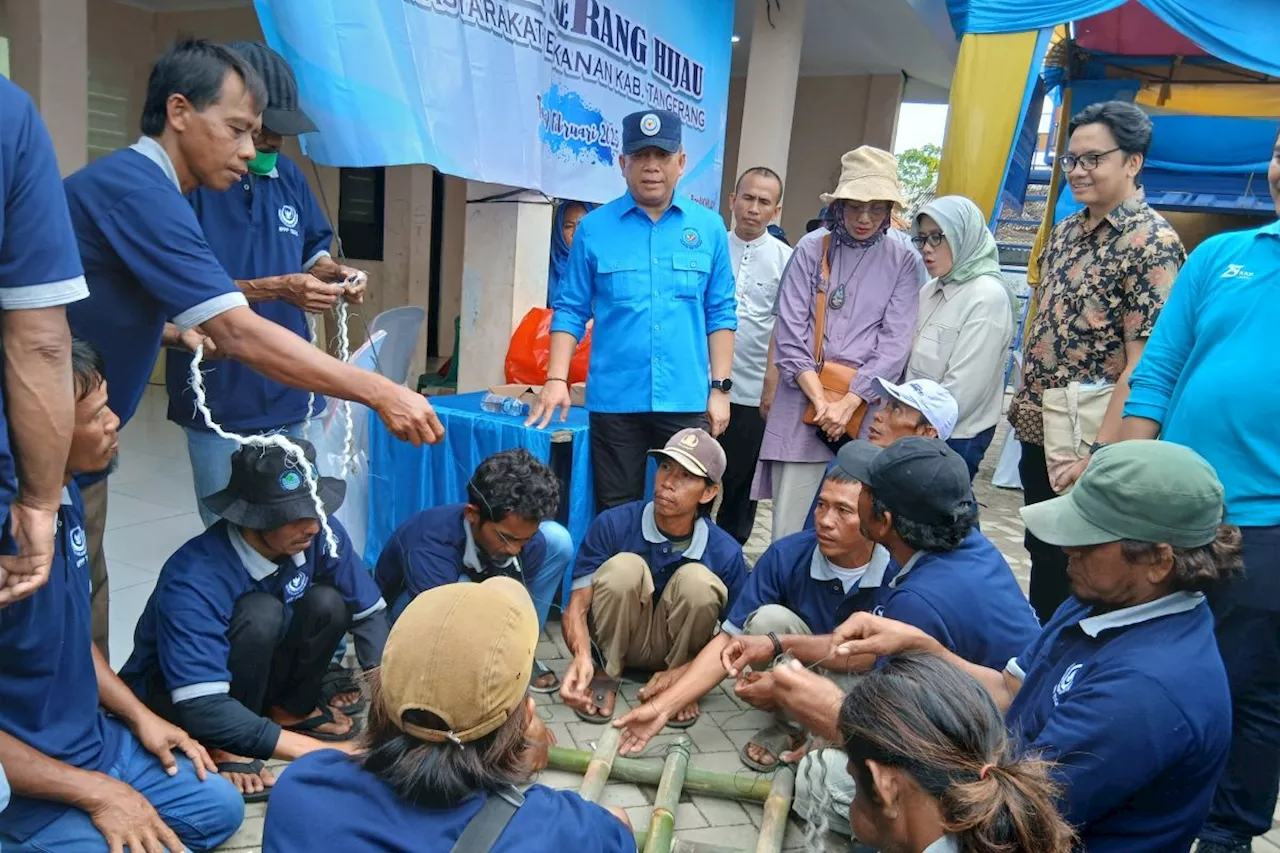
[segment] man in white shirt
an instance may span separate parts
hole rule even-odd
[[[730,254],[736,283],[738,329],[736,335],[730,394],[731,413],[729,425],[720,439],[729,461],[722,483],[723,497],[717,522],[741,543],[745,543],[751,534],[757,505],[750,498],[750,490],[765,426],[760,407],[771,337],[775,322],[774,306],[781,276],[793,249],[767,232],[768,227],[782,212],[783,183],[779,175],[765,166],[749,168],[740,176],[730,200],[734,226],[729,235]]]

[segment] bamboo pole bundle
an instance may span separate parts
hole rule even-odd
[[[621,729],[609,726],[605,730],[585,770],[579,793],[582,798],[590,802],[596,802],[607,784],[619,745]]]
[[[780,853],[784,838],[794,791],[795,770],[792,766],[784,765],[779,767],[773,778],[772,788],[764,806],[764,812],[755,853]]]
[[[746,853],[740,849],[700,842],[676,839],[672,844],[671,853]],[[638,853],[645,853],[645,848],[647,830],[637,829],[633,831]]]
[[[683,789],[688,793],[741,801],[764,803],[772,790],[770,777],[747,773],[739,774],[719,773],[693,767],[687,769]],[[651,759],[636,759],[617,756],[612,763],[609,778],[614,781],[656,786],[661,778],[662,765]],[[590,752],[557,746],[549,749],[549,768],[566,772],[585,773],[593,758]]]
[[[654,803],[651,820],[646,838],[645,849],[649,853],[671,853],[674,831],[675,813],[685,779],[690,753],[689,738],[682,736],[669,745]]]

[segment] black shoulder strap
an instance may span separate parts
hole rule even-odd
[[[524,801],[523,797],[516,789],[509,787],[491,793],[477,814],[469,821],[462,834],[452,849],[451,853],[489,853],[508,824]]]

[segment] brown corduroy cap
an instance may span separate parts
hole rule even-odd
[[[526,696],[539,633],[537,616],[530,595],[517,580],[499,576],[480,583],[460,582],[437,587],[417,596],[396,621],[385,647],[381,669],[382,699],[389,717],[401,730],[424,741],[466,743],[492,733],[506,721]],[[405,711],[421,710],[441,717],[448,729],[429,729],[403,721]]]

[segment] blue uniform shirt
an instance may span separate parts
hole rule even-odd
[[[232,278],[246,280],[296,273],[307,270],[327,254],[334,235],[299,166],[281,155],[276,170],[266,176],[247,175],[226,193],[201,188],[187,195],[214,254]],[[278,429],[307,419],[309,394],[271,380],[241,362],[223,360],[208,366],[204,379],[209,407],[216,421],[229,430],[244,433]],[[166,354],[166,384],[169,398],[168,419],[184,427],[207,430],[203,418],[197,414],[188,379],[192,355],[171,349]],[[249,304],[253,311],[309,340],[310,335],[304,310],[277,299]],[[325,399],[316,395],[313,414],[323,410]]]
[[[674,550],[670,542],[658,529],[652,503],[636,501],[606,510],[593,519],[578,553],[574,569],[572,587],[576,590],[590,586],[595,572],[607,560],[620,553],[635,553],[646,561],[654,581],[654,601],[658,600],[675,571],[686,563],[696,562],[703,565],[723,581],[728,591],[726,609],[732,608],[743,588],[747,575],[747,569],[741,547],[732,536],[709,520],[702,518],[696,520],[690,545],[683,553]]]
[[[770,604],[782,605],[798,615],[813,634],[828,634],[855,612],[874,609],[891,560],[888,551],[876,544],[864,574],[846,594],[842,580],[832,570],[830,564],[818,549],[817,536],[813,531],[802,531],[777,541],[766,550],[748,576],[742,593],[730,609],[721,627],[732,636],[740,635],[749,617],[762,606]]]
[[[0,210],[0,311],[48,308],[84,299],[88,293],[50,136],[29,96],[6,78],[0,77],[0,189],[4,193]],[[17,493],[16,473],[4,403],[3,372],[0,368],[0,554],[15,554],[17,549],[10,530],[9,507]]]
[[[230,692],[231,673],[228,667],[230,644],[227,634],[236,601],[247,592],[262,591],[281,599],[288,619],[292,603],[302,596],[313,582],[324,582],[335,587],[345,599],[353,621],[359,621],[385,607],[375,582],[352,546],[347,533],[336,519],[329,517],[340,547],[337,560],[326,552],[323,534],[318,534],[308,550],[278,564],[266,559],[245,542],[238,529],[223,520],[183,545],[166,562],[136,627],[133,652],[119,675],[141,697],[146,698],[153,685],[163,682],[174,703]]]
[[[1013,740],[1053,761],[1063,789],[1061,812],[1080,831],[1080,847],[1092,853],[1146,853],[1189,849],[1207,816],[1219,776],[1225,764],[1231,736],[1231,703],[1226,675],[1215,641],[1212,615],[1202,596],[1182,591],[1142,605],[1091,616],[1092,608],[1072,596],[1059,608],[1037,640],[1006,667],[1023,683],[1005,717]]]
[[[1161,438],[1190,447],[1203,456],[1220,475],[1226,494],[1226,522],[1245,526],[1280,525],[1280,444],[1276,437],[1276,425],[1280,420],[1280,359],[1274,356],[1276,330],[1280,328],[1280,298],[1276,297],[1280,273],[1280,224],[1279,220],[1261,228],[1215,235],[1198,246],[1186,260],[1130,382],[1131,391],[1123,414],[1147,418],[1161,424]],[[1260,572],[1236,582],[1235,588],[1257,592],[1255,581],[1265,585],[1264,597],[1273,603],[1280,598],[1280,581],[1274,572]]]
[[[987,667],[1001,670],[1009,659],[1027,647],[1040,632],[1039,622],[1000,551],[975,528],[953,552],[917,552],[882,591],[876,613],[920,628],[963,659]]]
[[[710,369],[707,337],[714,331],[737,328],[735,283],[724,225],[719,216],[679,193],[657,223],[627,194],[589,213],[581,220],[573,242],[567,270],[553,301],[552,332],[567,332],[581,340],[588,320],[594,317],[593,346],[587,388],[587,408],[601,413],[698,412],[705,410],[709,393]]]
[[[58,519],[53,562],[48,583],[28,598],[0,610],[0,730],[49,757],[83,770],[105,772],[120,758],[122,726],[109,725],[100,710],[90,625],[90,576],[83,519],[84,511],[78,490],[72,483],[65,492]],[[0,814],[0,833],[24,840],[71,809],[65,804],[14,795],[8,808]]]
[[[410,517],[397,528],[380,555],[374,574],[385,600],[393,603],[404,590],[414,597],[427,590],[468,577],[478,577],[485,572],[468,523],[464,517],[465,503],[427,509]],[[518,579],[527,584],[542,570],[546,552],[546,537],[539,530],[507,565]]]
[[[164,323],[169,320],[186,330],[247,302],[210,248],[190,204],[182,194],[172,161],[156,141],[145,136],[132,146],[106,155],[65,179],[68,203],[91,296],[69,308],[68,317],[73,333],[93,343],[104,356],[110,407],[126,425],[134,413],[157,360]],[[82,485],[101,479],[105,473],[77,478]]]
[[[281,774],[269,800],[263,835],[263,853],[310,853],[321,850],[346,851],[449,851],[485,801],[480,795],[470,797],[451,808],[427,808],[408,804],[374,774],[363,769],[350,757],[333,749],[303,755]],[[554,790],[535,784],[524,792],[525,800],[490,850],[494,853],[634,853],[637,847],[631,831],[602,807],[584,800],[576,792]]]

